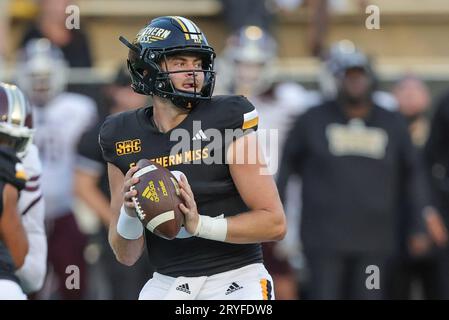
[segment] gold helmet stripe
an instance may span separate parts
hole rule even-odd
[[[195,40],[199,39],[199,35],[198,35],[200,32],[198,27],[190,20],[183,17],[178,17],[186,26],[188,30],[191,34],[190,37]]]
[[[186,40],[189,40],[190,38],[189,32],[187,28],[183,22],[181,21],[180,17],[175,16],[171,17],[176,20],[181,27],[184,33]]]

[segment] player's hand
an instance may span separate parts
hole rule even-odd
[[[182,174],[179,183],[182,198],[184,202],[179,205],[180,210],[184,215],[184,227],[190,234],[194,234],[196,230],[199,220],[199,215],[193,193],[189,184],[184,174]]]
[[[437,246],[441,247],[445,247],[448,243],[448,231],[441,217],[441,215],[434,207],[428,207],[425,214],[425,219],[427,230],[432,240]]]
[[[140,169],[136,166],[132,166],[125,175],[123,189],[122,191],[123,195],[123,201],[125,209],[128,215],[132,217],[136,217],[135,206],[132,200],[132,197],[136,196],[138,191],[134,190],[130,190],[130,187],[135,184],[139,182],[139,178],[133,177],[135,178],[132,177],[134,173]]]
[[[430,249],[432,244],[430,239],[427,234],[423,233],[419,233],[413,235],[409,237],[408,242],[408,247],[410,255],[414,257],[419,257],[425,255]]]

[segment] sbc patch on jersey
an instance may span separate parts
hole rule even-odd
[[[131,140],[119,141],[115,143],[116,151],[117,156],[127,155],[133,153],[139,153],[141,150],[141,140],[139,139],[135,139]]]

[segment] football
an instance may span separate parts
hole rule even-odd
[[[138,177],[140,181],[131,187],[131,190],[137,190],[137,194],[133,199],[138,217],[145,227],[153,233],[165,239],[170,240],[174,239],[179,232],[183,224],[184,217],[179,208],[179,204],[183,202],[180,197],[180,190],[177,179],[169,170],[154,162],[146,159],[142,159],[136,164],[140,169],[134,173],[133,177]]]

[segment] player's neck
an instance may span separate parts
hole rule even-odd
[[[153,119],[154,123],[158,129],[162,132],[167,132],[179,125],[187,116],[188,112],[180,109],[173,105],[173,103],[169,100],[154,96],[153,99]]]

